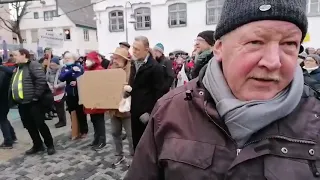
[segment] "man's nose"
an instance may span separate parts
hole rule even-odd
[[[265,49],[262,59],[260,60],[258,64],[263,67],[267,68],[269,71],[273,71],[279,69],[281,66],[281,57],[280,59],[281,54],[280,45],[276,43],[273,43],[266,46]]]

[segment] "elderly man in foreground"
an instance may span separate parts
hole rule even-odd
[[[300,45],[307,32],[307,18],[305,14],[306,0],[225,0],[220,21],[217,26],[215,36],[217,40],[214,46],[214,57],[202,71],[198,78],[181,87],[177,88],[160,99],[154,109],[144,134],[137,148],[132,165],[125,179],[130,180],[223,180],[310,180],[319,178],[320,158],[319,134],[320,126],[319,116],[320,112],[320,103],[311,90],[304,86],[302,71],[297,62]]]

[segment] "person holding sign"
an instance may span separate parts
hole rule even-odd
[[[91,120],[93,124],[94,130],[94,139],[91,145],[93,150],[97,151],[102,149],[102,148],[106,146],[106,133],[105,124],[104,113],[107,111],[103,109],[93,109],[85,108],[85,112],[86,114],[90,114]],[[101,64],[101,61],[97,52],[94,51],[87,54],[84,68],[86,72],[87,71],[104,70],[104,69]]]
[[[122,128],[124,128],[126,132],[127,137],[129,144],[129,152],[132,157],[134,153],[133,150],[132,134],[131,127],[130,109],[131,101],[129,101],[127,105],[128,105],[128,109],[123,108],[119,108],[119,110],[109,110],[108,113],[110,115],[111,119],[111,129],[116,151],[116,158],[112,165],[116,166],[118,165],[125,160],[125,156],[123,154],[122,132]],[[113,54],[112,59],[112,63],[110,67],[110,69],[119,69],[117,68],[123,69],[126,73],[126,81],[128,82],[130,74],[130,70],[131,66],[130,59],[128,58],[129,54],[128,50],[124,48],[120,47],[118,47]],[[125,84],[124,89],[124,94],[126,94],[126,92],[130,92],[132,90],[131,86]],[[129,98],[124,95],[124,99]]]

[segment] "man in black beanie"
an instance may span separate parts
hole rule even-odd
[[[191,70],[191,74],[189,77],[192,79],[198,77],[200,71],[209,61],[213,56],[212,47],[215,43],[214,36],[215,32],[214,31],[206,30],[208,31],[204,31],[198,34],[196,41],[195,48],[196,46],[196,51],[198,55],[196,56],[194,68],[192,69]]]
[[[203,69],[200,73],[198,78],[191,81],[182,88],[176,88],[157,101],[136,151],[132,164],[124,180],[138,180],[142,179],[163,180],[267,180],[315,180],[320,178],[320,135],[320,102],[314,95],[314,91],[304,85],[303,73],[297,62],[300,46],[307,32],[306,0],[225,0],[220,20],[217,26],[215,36],[216,42],[213,48],[214,56]]]

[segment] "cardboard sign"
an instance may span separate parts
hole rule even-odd
[[[98,109],[119,109],[119,104],[122,98],[123,94],[123,88],[126,83],[126,72],[122,69],[109,69],[106,70],[87,71],[81,76],[77,79],[79,96],[79,104],[83,104],[85,108]]]

